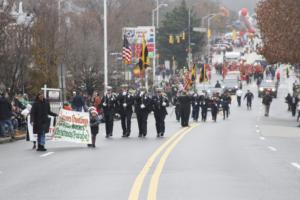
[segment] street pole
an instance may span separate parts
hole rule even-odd
[[[108,84],[108,72],[107,68],[108,62],[108,56],[107,39],[107,0],[104,0],[104,92],[106,92]]]
[[[188,47],[188,69],[191,64],[192,57],[191,48],[191,12],[189,7],[188,14],[188,29],[189,39],[188,44],[189,42]]]
[[[159,0],[156,0],[156,4],[157,14],[156,18],[157,24],[157,30],[159,27]]]

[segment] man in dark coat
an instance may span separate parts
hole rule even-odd
[[[157,95],[152,98],[152,103],[154,114],[155,119],[156,123],[157,137],[163,137],[165,132],[165,118],[168,113],[166,107],[170,106],[169,105],[169,102],[167,97],[163,96],[161,87],[160,89],[159,87],[157,90]]]
[[[268,117],[269,115],[270,106],[272,101],[272,97],[269,92],[265,92],[267,93],[265,94],[262,100],[262,102],[265,106],[265,116]]]
[[[247,109],[250,110],[251,110],[252,106],[252,101],[254,97],[253,93],[249,90],[248,90],[244,97],[245,100],[246,98],[247,102]]]
[[[297,95],[294,94],[291,98],[290,101],[291,105],[290,103],[291,107],[292,115],[294,117],[296,114],[296,110],[299,99],[298,99]]]
[[[219,111],[219,106],[218,101],[217,99],[213,99],[211,105],[210,104],[211,108],[212,119],[215,123],[217,120],[217,115]]]
[[[37,140],[38,146],[37,151],[46,151],[45,146],[44,148],[45,142],[45,134],[49,131],[50,123],[51,119],[47,116],[50,115],[55,117],[58,115],[50,111],[50,106],[49,102],[45,100],[43,93],[39,93],[36,97],[35,101],[32,106],[30,119],[33,124],[33,133],[38,135],[37,136]]]
[[[176,119],[179,123],[180,119],[180,103],[178,99],[179,95],[179,91],[174,98],[173,101],[173,105],[175,105],[175,111]]]
[[[200,103],[200,98],[198,94],[196,93],[195,93],[192,98],[192,117],[195,122],[197,122],[199,117]]]
[[[120,115],[121,119],[121,126],[122,124],[123,133],[122,137],[129,137],[131,132],[131,120],[133,111],[132,107],[134,103],[134,98],[128,91],[128,86],[126,85],[122,85],[122,92],[118,94],[117,101],[118,111]]]
[[[224,119],[229,117],[230,110],[231,98],[228,94],[229,93],[224,93],[226,94],[222,95],[221,100],[221,104],[223,112],[223,119],[226,120]]]
[[[189,126],[189,120],[191,109],[191,104],[192,98],[188,95],[186,91],[183,91],[182,94],[178,98],[180,105],[180,111],[181,125],[182,127],[186,127]]]
[[[75,95],[72,101],[72,108],[73,110],[78,112],[82,112],[82,108],[83,109],[85,104],[82,95],[81,97],[79,92],[76,92],[76,97]]]
[[[288,111],[291,111],[292,97],[289,92],[288,94],[285,98],[285,101],[288,105]]]
[[[11,135],[5,133],[4,126],[7,125],[8,125],[10,134],[11,133],[13,133],[13,125],[11,120],[12,114],[12,106],[9,102],[5,97],[4,93],[1,93],[0,96],[0,137],[6,137]]]
[[[112,136],[113,134],[113,128],[114,118],[116,106],[116,98],[112,93],[112,88],[109,86],[107,86],[107,91],[106,93],[101,100],[100,106],[103,110],[105,124],[106,134],[106,138],[108,138]]]
[[[201,111],[201,118],[202,116],[201,120],[204,122],[206,122],[208,109],[209,105],[209,99],[207,98],[203,98],[200,103]]]
[[[141,88],[139,92],[136,94],[135,99],[135,110],[137,118],[139,133],[138,137],[146,137],[147,133],[147,122],[148,116],[151,111],[151,100],[147,93],[145,88]]]

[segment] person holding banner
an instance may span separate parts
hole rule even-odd
[[[107,86],[107,92],[103,97],[101,101],[100,106],[103,110],[104,118],[105,121],[106,137],[107,138],[111,137],[113,132],[113,126],[114,118],[116,103],[116,99],[114,95],[112,93],[112,88],[109,86]]]
[[[95,148],[96,146],[95,145],[96,141],[96,137],[99,131],[100,117],[99,119],[98,113],[95,108],[93,109],[91,109],[90,114],[90,123],[92,138],[92,144],[88,144],[88,148],[89,147]]]
[[[31,122],[33,126],[33,133],[38,135],[37,136],[37,140],[38,146],[37,151],[46,151],[48,150],[44,147],[45,143],[45,133],[49,131],[50,123],[50,119],[48,115],[56,117],[58,115],[50,111],[50,106],[49,102],[45,100],[43,93],[40,92],[36,97],[31,110],[30,117]]]

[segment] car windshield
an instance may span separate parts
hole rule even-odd
[[[261,87],[275,87],[275,84],[272,82],[262,82],[261,85]]]

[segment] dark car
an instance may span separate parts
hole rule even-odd
[[[222,87],[224,92],[228,92],[229,94],[233,94],[235,95],[237,90],[238,90],[239,83],[238,79],[226,79],[223,81],[223,85]]]
[[[258,90],[258,97],[262,97],[266,94],[267,90],[274,98],[277,98],[277,94],[278,86],[274,81],[270,80],[264,80],[260,85],[259,89]]]

